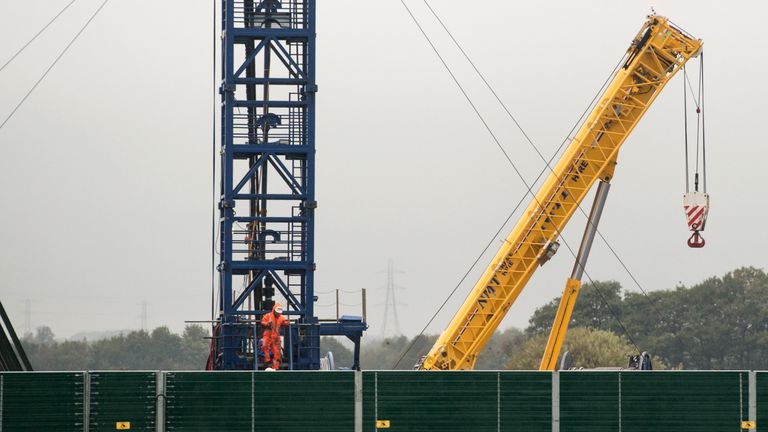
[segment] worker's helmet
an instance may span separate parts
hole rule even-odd
[[[274,311],[278,315],[283,313],[283,309],[282,305],[278,304],[275,304]]]

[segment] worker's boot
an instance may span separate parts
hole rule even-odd
[[[280,359],[276,357],[276,358],[273,359],[272,366],[273,369],[278,370],[280,369]]]

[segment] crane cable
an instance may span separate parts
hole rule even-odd
[[[423,0],[431,12],[446,32],[465,58],[475,71],[503,109],[520,131],[526,140],[545,164],[545,172],[547,169],[553,174],[555,174],[552,164],[555,156],[559,153],[563,146],[561,145],[549,160],[547,160],[507,107],[490,84],[465,51],[427,0]],[[627,266],[617,252],[598,227],[594,226],[596,233],[603,241],[628,275],[641,292],[647,297],[647,292]],[[586,217],[588,225],[593,225],[587,213],[579,203],[577,207],[582,214]]]
[[[690,192],[690,184],[688,118],[688,109],[687,105],[688,97],[688,89],[690,89],[691,97],[696,107],[696,143],[694,163],[695,168],[693,177],[694,179],[694,191],[698,192],[700,180],[701,179],[702,192],[706,193],[706,145],[704,105],[704,55],[702,51],[700,56],[699,79],[695,91],[684,65],[683,69],[684,78],[683,89],[684,127],[685,168],[686,182],[686,193]]]
[[[39,85],[48,75],[55,66],[65,54],[106,5],[110,0],[104,0],[101,4],[59,54],[20,101],[18,103],[0,125],[1,130],[15,114]]]
[[[33,42],[54,22],[77,0],[72,0],[66,5],[47,23],[28,41],[17,51],[0,67],[0,71],[4,70],[15,58],[19,55]]]
[[[522,203],[527,195],[532,195],[539,206],[541,206],[532,191],[533,187],[550,166],[551,162],[569,139],[567,138],[563,141],[544,169],[539,174],[534,182],[529,185],[507,153],[496,136],[454,74],[404,0],[399,0],[406,10],[461,92],[508,161],[525,186],[527,190],[513,210],[491,239],[484,249],[440,306],[417,336],[411,342],[395,364],[393,368],[397,367],[441,311],[485,253],[498,235],[514,214]],[[612,315],[616,320],[633,346],[640,352],[639,348],[628,331],[602,293],[596,285],[585,269],[584,273],[590,281]],[[572,134],[601,93],[626,56],[622,56],[622,58],[603,84],[568,135]],[[561,233],[557,230],[566,247],[575,258],[576,254]]]
[[[704,100],[704,54],[702,51],[700,59],[699,93],[701,125],[701,138],[702,184],[702,190],[705,194],[707,191],[707,186],[706,182],[707,178],[706,173],[706,146]],[[698,163],[697,166],[697,171],[696,175],[698,176]],[[698,138],[697,140],[697,150],[698,148]]]
[[[682,66],[684,78],[683,81],[683,101],[684,123],[684,143],[685,165],[685,185],[686,193],[690,193],[690,180],[689,165],[688,132],[688,128],[687,87],[687,83],[688,79],[687,75],[686,66],[684,65]]]

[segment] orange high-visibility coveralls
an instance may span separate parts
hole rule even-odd
[[[263,331],[262,338],[262,348],[264,355],[265,364],[269,364],[271,358],[273,369],[279,369],[281,360],[281,347],[280,328],[288,326],[288,321],[280,312],[279,314],[276,310],[279,305],[275,304],[271,313],[265,314],[262,318],[261,323]]]

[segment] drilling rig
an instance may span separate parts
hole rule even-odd
[[[284,369],[317,370],[321,367],[320,336],[347,336],[354,344],[355,363],[351,366],[358,369],[360,339],[367,326],[362,316],[342,316],[328,321],[316,317],[314,275],[316,268],[314,248],[315,216],[318,206],[315,196],[315,101],[318,88],[316,81],[316,0],[221,0],[221,78],[219,90],[221,105],[220,181],[218,237],[218,315],[214,321],[211,348],[207,370],[263,370],[259,342],[262,332],[260,318],[271,311],[276,301],[281,303],[290,322],[283,335]]]

